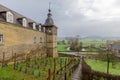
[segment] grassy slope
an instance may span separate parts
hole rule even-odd
[[[48,75],[48,67],[49,69],[50,67],[53,73],[53,67],[54,69],[53,65],[53,58],[41,58],[43,59],[39,59],[42,61],[37,61],[40,65],[40,69],[33,68],[28,68],[29,73],[26,74],[25,71],[24,73],[25,69],[26,63],[20,63],[19,66],[18,70],[14,70],[13,67],[13,65],[6,67],[0,68],[0,79],[2,79],[2,78],[6,80],[46,80],[46,79]],[[65,59],[69,59],[66,57],[62,57],[58,58],[56,60],[56,70],[60,69],[60,64],[59,64],[61,59],[62,59],[62,65],[63,67],[65,63],[64,62]],[[52,61],[51,65],[52,64],[51,68],[50,65],[50,63],[49,61],[47,65],[45,65],[46,61],[46,60],[51,61]],[[36,70],[35,71],[35,75],[34,73],[35,76],[32,75],[30,71],[32,71],[32,69]],[[22,72],[19,71],[20,67],[21,65],[23,69],[22,68]],[[38,77],[38,73],[40,71],[41,75],[42,76]],[[30,64],[31,65],[35,63],[34,61],[31,61]]]
[[[35,76],[29,75],[22,72],[17,71],[13,70],[13,66],[9,66],[9,67],[0,68],[0,76],[1,74],[0,79],[4,78],[2,79],[11,80],[23,80],[23,78],[26,80],[34,80],[35,78]],[[37,78],[35,79],[37,80]]]
[[[100,60],[95,61],[97,60],[86,59],[85,61],[86,61],[88,65],[90,65],[93,70],[104,72],[106,73],[107,72],[107,68],[106,65],[107,67],[107,62],[103,61],[98,61]],[[112,64],[110,62],[110,67],[109,72],[110,74],[119,75],[120,75],[120,63],[116,62],[115,66],[116,67],[112,68]]]

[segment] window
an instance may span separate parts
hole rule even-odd
[[[34,37],[34,45],[36,43],[36,39],[38,38]]]
[[[40,43],[42,43],[42,38],[40,36]]]
[[[41,31],[41,25],[39,25],[39,31]]]
[[[4,43],[4,39],[3,34],[0,34],[0,45],[3,45]]]
[[[37,24],[33,23],[33,29],[36,30],[36,25]]]
[[[27,27],[27,21],[24,17],[22,20],[22,26]]]
[[[12,23],[14,22],[13,14],[11,12],[7,12],[6,15],[6,21]]]
[[[50,28],[48,29],[48,33],[51,33],[52,32]]]
[[[43,32],[45,32],[45,27],[43,27]]]

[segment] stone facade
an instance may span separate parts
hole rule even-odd
[[[26,54],[31,52],[29,51],[33,51],[37,49],[41,50],[39,51],[38,51],[41,56],[41,54],[45,56],[46,56],[46,36],[45,38],[46,33],[44,32],[42,32],[30,29],[25,28],[21,26],[19,26],[5,22],[0,22],[0,34],[3,34],[4,40],[4,44],[0,46],[0,57],[1,55],[0,59],[2,59],[2,53],[5,52],[6,58],[7,59],[11,58],[14,54],[14,53],[19,54]]]

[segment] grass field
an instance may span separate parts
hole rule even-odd
[[[102,40],[98,39],[99,40],[93,39],[82,39],[80,40],[83,44],[83,47],[85,47],[93,45],[97,47],[101,47],[99,46],[104,47],[106,44],[106,40]]]
[[[27,74],[24,73],[13,69],[13,66],[9,66],[9,67],[0,68],[0,80],[36,80],[34,79],[38,80],[37,79],[35,76]]]
[[[68,47],[70,46],[67,44],[59,44],[58,47],[58,51],[60,52],[64,52],[68,51],[67,48]]]
[[[85,59],[85,61],[86,61],[88,65],[90,65],[92,69],[98,71],[107,73],[105,72],[107,72],[107,68],[106,65],[107,67],[107,62],[98,60]],[[117,61],[113,69],[112,64],[111,62],[110,64],[109,73],[115,75],[120,75],[120,63],[118,62]]]
[[[70,52],[72,50],[68,50],[66,49],[70,46],[67,44],[59,44],[58,47],[58,52]],[[86,49],[85,50],[85,51],[90,52],[95,52],[99,50],[92,48],[88,48]]]

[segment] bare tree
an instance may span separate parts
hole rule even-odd
[[[72,44],[71,42],[70,48],[71,50],[78,51],[80,48],[79,41],[79,37],[77,35],[76,37],[72,39]]]

